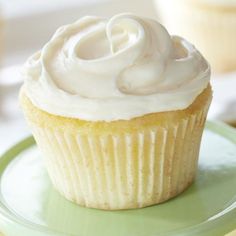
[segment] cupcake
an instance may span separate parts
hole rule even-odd
[[[163,202],[183,192],[193,181],[196,174],[200,142],[208,109],[212,98],[211,87],[209,83],[210,70],[207,62],[195,47],[182,38],[175,36],[170,36],[163,26],[154,20],[143,18],[130,14],[118,14],[109,19],[97,17],[84,17],[72,24],[61,27],[44,47],[27,61],[23,69],[24,84],[20,93],[20,102],[35,139],[44,159],[49,175],[54,186],[65,198],[83,206],[109,210],[139,208]]]
[[[170,32],[176,34],[183,36],[195,44],[211,64],[213,71],[218,72],[224,72],[236,70],[236,29],[236,0],[162,0],[156,0],[156,7],[162,21]]]

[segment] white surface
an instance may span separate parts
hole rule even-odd
[[[214,89],[213,97],[213,101],[212,106],[209,113],[209,118],[221,120],[228,123],[236,123],[236,72],[232,73],[231,73],[219,76],[214,75],[212,81],[213,91]]]
[[[30,134],[27,126],[24,120],[18,104],[18,93],[21,82],[18,67],[14,65],[21,65],[27,57],[41,47],[47,41],[58,26],[72,21],[85,14],[90,14],[111,15],[118,12],[125,11],[131,11],[137,14],[155,17],[151,1],[140,0],[140,1],[131,0],[126,2],[125,0],[110,0],[105,5],[103,1],[96,0],[97,4],[93,4],[92,8],[87,5],[83,7],[81,5],[76,7],[72,4],[81,3],[79,0],[70,1],[74,3],[68,4],[66,8],[59,4],[59,8],[54,8],[58,4],[52,5],[57,1],[36,0],[32,1],[26,0],[3,0],[2,4],[8,7],[5,12],[7,19],[5,23],[5,31],[6,35],[5,40],[6,45],[5,47],[4,70],[0,71],[0,154],[20,139]],[[214,97],[209,116],[211,118],[222,118],[226,119],[225,114],[235,119],[236,115],[235,108],[236,110],[236,73],[225,75],[212,81],[214,92]],[[46,12],[42,2],[48,2],[49,6]],[[32,11],[26,10],[26,6],[29,7]],[[60,2],[66,3],[64,0],[56,0]],[[21,11],[24,7],[25,11]],[[89,2],[84,0],[83,2]]]
[[[86,7],[93,4],[100,3],[104,3],[110,1],[108,0],[66,0],[68,1],[62,0],[32,0],[34,1],[26,0],[2,0],[2,7],[4,10],[4,14],[6,18],[10,18],[23,17],[27,15],[39,14],[40,13],[50,12],[55,10],[60,10],[69,7],[77,7],[79,6]]]

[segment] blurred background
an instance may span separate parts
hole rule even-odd
[[[58,27],[74,21],[80,17],[86,15],[92,15],[111,16],[114,14],[124,12],[131,12],[141,16],[157,19],[165,25],[171,34],[177,34],[183,36],[195,44],[209,61],[212,66],[213,73],[212,78],[212,83],[214,91],[214,98],[210,113],[208,118],[222,121],[232,125],[236,125],[236,3],[222,3],[225,1],[195,0],[52,0],[48,1],[44,0],[0,0],[0,154],[16,142],[30,134],[19,107],[18,100],[18,94],[22,81],[20,74],[20,68],[27,58],[34,52],[38,50],[47,42]]]

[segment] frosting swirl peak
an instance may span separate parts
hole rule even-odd
[[[162,25],[151,19],[140,18],[131,14],[120,14],[108,19],[96,17],[84,17],[72,24],[59,28],[50,41],[44,46],[42,50],[31,57],[24,66],[25,91],[35,106],[52,114],[95,121],[109,121],[121,119],[129,119],[150,113],[157,112],[184,109],[189,106],[200,93],[206,88],[209,81],[210,70],[208,64],[202,56],[190,43],[179,37],[175,36],[171,37]]]

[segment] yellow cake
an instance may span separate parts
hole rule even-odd
[[[43,50],[30,58],[24,68],[24,74],[25,82],[20,94],[20,102],[26,118],[44,159],[48,172],[53,184],[58,191],[69,200],[83,206],[109,210],[139,208],[163,202],[183,192],[193,181],[196,175],[200,143],[205,122],[212,95],[209,79],[210,74],[209,67],[205,60],[195,48],[178,37],[171,37],[163,27],[155,21],[142,19],[132,15],[123,14],[114,17],[110,20],[90,17],[84,18],[76,23],[59,29]],[[104,53],[104,43],[112,44],[111,52],[109,56],[94,55],[95,48],[90,52],[87,43],[92,47],[91,42],[94,38],[98,47],[103,49],[98,53]],[[125,69],[115,77],[115,89],[112,81],[114,71],[123,67],[125,63]],[[89,34],[89,28],[92,33],[88,38],[76,42],[75,38]],[[135,63],[129,68],[131,58],[135,54]],[[163,42],[158,44],[156,37],[160,37]],[[100,34],[104,29],[108,30],[108,34]],[[113,34],[110,39],[106,40],[110,33]],[[164,69],[166,74],[158,73]],[[154,33],[149,35],[147,29]],[[160,74],[166,78],[160,79]],[[92,80],[98,81],[93,85]],[[71,48],[75,49],[71,55]],[[117,44],[113,45],[113,39]],[[145,55],[145,59],[140,55]],[[72,59],[76,61],[74,65]],[[158,67],[163,64],[163,68]]]
[[[186,38],[195,44],[203,54],[209,61],[214,72],[224,72],[236,70],[236,53],[235,55],[236,47],[236,1],[234,0],[167,0],[155,0],[158,13],[163,23],[171,33],[180,35]]]

